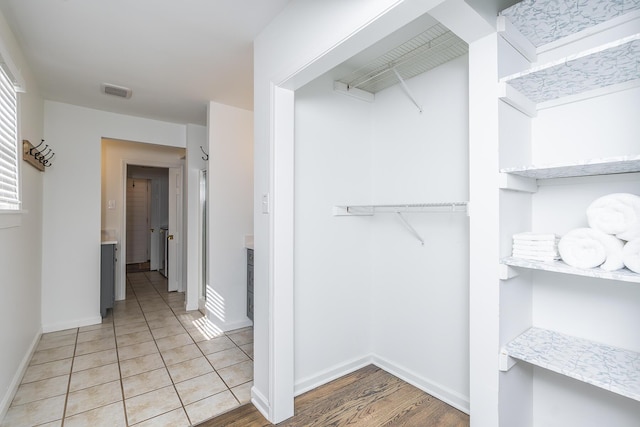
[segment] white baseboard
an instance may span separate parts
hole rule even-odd
[[[254,386],[252,386],[251,391],[251,402],[258,410],[268,421],[269,418],[269,410],[270,406],[268,401],[260,391]]]
[[[60,322],[56,323],[48,324],[43,325],[42,329],[43,333],[54,332],[69,329],[98,324],[102,323],[102,318],[99,313],[98,315],[82,319],[77,319]]]
[[[461,411],[470,414],[470,405],[469,398],[442,385],[422,377],[409,370],[403,368],[389,361],[374,355],[372,358],[372,363],[391,374],[414,386]]]
[[[294,386],[294,395],[297,396],[320,386],[357,370],[363,367],[373,363],[373,358],[370,355],[352,360],[342,364],[336,365],[317,374],[297,381]]]
[[[218,330],[223,332],[227,332],[251,326],[253,326],[253,322],[249,319],[233,322],[221,322],[214,317],[207,316],[208,320],[213,326],[215,330]]]
[[[23,358],[10,384],[0,402],[0,421],[3,420],[6,414],[17,391],[23,377],[29,365],[29,363],[36,349],[43,331],[39,331],[35,336],[27,352]]]

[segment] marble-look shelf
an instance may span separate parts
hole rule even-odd
[[[553,331],[537,328],[531,328],[504,346],[501,356],[507,356],[523,361],[610,391],[635,400],[640,401],[640,353],[558,333]]]
[[[510,266],[535,270],[540,270],[559,273],[574,275],[597,278],[622,281],[636,283],[640,283],[640,274],[635,273],[625,268],[614,271],[606,271],[599,268],[583,269],[570,266],[562,261],[546,262],[541,262],[530,260],[511,257],[506,257],[501,260],[502,264]]]
[[[533,118],[538,110],[566,103],[640,86],[640,69],[637,65],[640,57],[640,33],[601,47],[584,52],[501,79],[499,98]]]
[[[587,7],[576,7],[574,2],[559,2],[555,0],[525,0],[502,11],[499,15],[507,17],[513,26],[536,47],[551,43],[588,29],[595,27],[636,10],[640,9],[640,0],[590,0]]]
[[[562,163],[543,165],[531,165],[509,168],[504,168],[499,171],[502,173],[506,173],[534,179],[545,179],[575,177],[640,172],[640,155],[633,156],[624,156],[608,158],[583,160],[570,163]]]

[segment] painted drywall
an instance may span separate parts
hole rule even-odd
[[[297,394],[326,382],[336,375],[352,369],[354,364],[369,363],[371,353],[371,219],[367,217],[333,217],[333,207],[337,205],[370,203],[372,196],[372,141],[371,116],[372,104],[348,97],[333,91],[333,80],[326,75],[296,91],[295,108],[295,286],[294,290],[295,318],[295,385]]]
[[[407,230],[395,214],[376,215],[373,222],[372,291],[372,316],[373,354],[384,362],[387,368],[464,411],[469,411],[469,233],[467,214],[461,213],[409,213],[404,216],[425,241],[424,246]],[[376,94],[372,120],[372,172],[373,202],[380,204],[392,204],[467,201],[469,197],[468,144],[468,57],[463,56],[407,81],[407,85],[424,110],[420,114],[399,84]]]
[[[226,331],[252,325],[246,313],[246,253],[244,236],[253,234],[253,112],[212,102],[208,107],[209,157],[208,165],[209,205],[209,281],[206,297],[206,312],[209,319],[218,329]]]
[[[276,201],[265,216],[260,209],[255,211],[256,277],[256,305],[254,385],[252,392],[253,401],[272,423],[280,421],[293,414],[292,376],[284,372],[293,369],[293,314],[292,303],[286,303],[293,291],[293,275],[289,273],[293,268],[293,225],[279,227],[292,217],[293,195],[288,194],[293,176],[281,176],[292,170],[293,158],[286,157],[293,149],[293,138],[288,137],[294,127],[293,112],[288,103],[278,103],[278,96],[288,89],[297,89],[419,16],[430,11],[448,27],[463,32],[466,41],[470,42],[491,32],[493,28],[463,1],[444,1],[399,2],[393,1],[349,2],[329,2],[313,4],[303,1],[294,1],[256,38],[254,45],[255,152],[256,168],[254,201],[257,210],[265,195]],[[276,276],[288,279],[275,281]],[[274,311],[275,304],[284,304]]]
[[[56,152],[56,168],[52,167],[44,177],[43,244],[42,321],[44,331],[53,331],[100,322],[99,305],[99,263],[101,215],[101,139],[107,138],[143,142],[176,147],[186,147],[186,133],[184,125],[163,122],[111,113],[50,101],[44,101],[44,136]]]
[[[120,278],[124,277],[126,266],[121,260],[127,255],[122,243],[125,232],[125,213],[123,207],[125,196],[124,168],[126,164],[152,166],[164,168],[175,167],[181,167],[183,163],[182,158],[185,154],[185,148],[142,143],[104,138],[102,142],[101,154],[102,158],[101,228],[101,230],[115,230],[115,237],[118,241],[119,261],[116,266],[116,291],[116,300],[125,299],[125,287]],[[152,184],[164,185],[164,218],[159,219],[165,227],[168,222],[168,203],[167,199],[168,185],[168,171],[165,171],[164,178]],[[112,210],[108,208],[108,200],[115,200],[115,206]]]
[[[3,345],[0,367],[0,419],[2,419],[11,402],[41,332],[41,307],[42,212],[43,174],[20,159],[20,188],[23,212],[19,214],[0,214],[0,224],[10,223],[19,225],[6,228],[0,227],[0,262],[2,298],[0,298],[0,333]],[[43,102],[34,79],[28,66],[4,16],[0,13],[0,51],[6,60],[11,60],[19,71],[25,83],[26,91],[18,95],[19,120],[18,133],[18,140],[26,139],[38,144],[43,136]]]
[[[184,204],[187,208],[184,236],[186,236],[185,245],[191,249],[200,247],[201,232],[200,203],[200,171],[207,169],[208,165],[202,150],[207,151],[207,128],[203,126],[187,124],[186,182],[185,200]],[[189,257],[185,250],[183,262],[183,279],[186,284],[185,305],[187,310],[198,310],[198,303],[201,275],[201,257],[199,252],[191,252]]]

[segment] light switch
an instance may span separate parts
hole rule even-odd
[[[262,204],[261,202],[262,208],[262,213],[264,214],[268,214],[269,212],[269,195],[268,193],[262,195]]]
[[[108,200],[108,203],[107,208],[110,209],[115,209],[116,205],[116,201],[114,200]]]

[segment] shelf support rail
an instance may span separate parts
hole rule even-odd
[[[402,222],[403,224],[407,229],[412,234],[419,240],[422,246],[424,246],[424,240],[416,230],[411,225],[402,214],[402,212],[398,211],[396,213]]]
[[[404,80],[399,73],[395,67],[392,68],[392,69],[401,84],[402,87],[405,93],[411,100],[418,109],[421,114],[423,110],[421,106],[414,97],[411,92],[409,88],[406,84]]]

